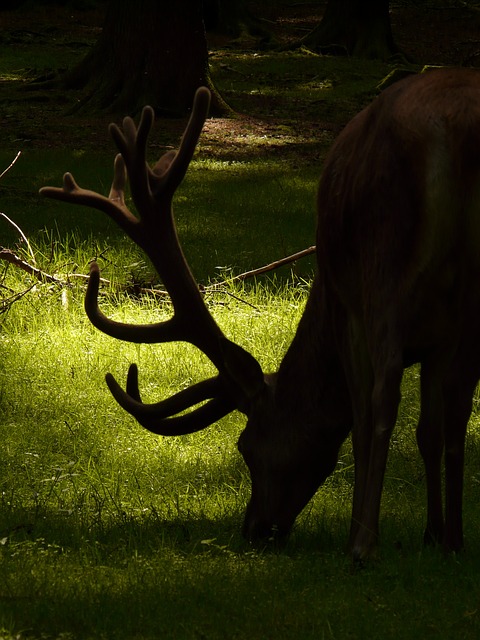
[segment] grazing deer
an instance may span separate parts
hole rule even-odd
[[[130,367],[125,393],[109,373],[106,382],[118,403],[152,433],[175,436],[200,430],[237,408],[249,418],[237,445],[251,473],[252,492],[244,523],[244,534],[249,540],[288,533],[300,512],[335,467],[341,445],[352,430],[355,476],[350,542],[354,558],[361,561],[373,554],[377,543],[381,494],[391,434],[396,421],[403,369],[414,363],[421,363],[421,410],[416,437],[426,468],[428,507],[425,541],[439,543],[453,552],[462,548],[462,495],[465,434],[475,388],[480,375],[480,342],[477,335],[480,318],[480,74],[472,70],[437,70],[400,81],[386,90],[344,128],[328,154],[318,192],[317,273],[299,328],[276,374],[264,374],[254,357],[227,339],[209,313],[180,248],[172,213],[172,199],[190,163],[209,108],[209,91],[200,87],[178,151],[166,153],[151,170],[146,162],[146,141],[154,119],[153,109],[145,106],[137,129],[131,118],[123,119],[123,133],[114,123],[109,128],[120,154],[116,157],[113,184],[108,198],[79,187],[68,172],[62,189],[47,187],[40,190],[46,196],[99,209],[111,217],[150,257],[173,301],[174,317],[153,325],[129,325],[109,320],[98,308],[99,267],[93,262],[85,304],[87,315],[96,327],[110,336],[138,344],[186,340],[205,352],[219,373],[154,405],[141,403],[136,365]],[[131,214],[123,199],[127,173],[138,216]],[[445,452],[445,520],[442,506],[441,471]]]

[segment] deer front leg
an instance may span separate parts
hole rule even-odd
[[[354,455],[355,479],[353,495],[352,511],[348,549],[353,552],[354,545],[359,532],[363,509],[365,492],[366,492],[372,437],[372,421],[370,413],[364,414],[359,419],[355,418],[354,427],[352,433],[352,440]]]
[[[343,368],[346,378],[352,405],[353,417],[352,440],[354,455],[355,479],[353,495],[352,511],[348,548],[351,552],[360,526],[367,482],[371,446],[373,435],[373,426],[371,401],[373,386],[373,375],[370,357],[366,347],[367,341],[361,321],[355,318],[350,318],[345,335],[345,342],[341,351]]]

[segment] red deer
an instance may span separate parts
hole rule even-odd
[[[480,74],[472,70],[437,70],[402,80],[388,88],[346,126],[334,144],[326,160],[318,192],[317,273],[297,333],[276,374],[264,374],[254,357],[227,339],[209,313],[180,248],[172,213],[172,199],[188,168],[209,109],[209,91],[203,87],[197,91],[192,112],[178,151],[166,153],[151,170],[146,161],[146,143],[154,118],[153,109],[144,107],[138,128],[128,116],[123,122],[123,131],[112,123],[109,130],[121,154],[116,156],[113,183],[108,198],[79,187],[68,172],[62,189],[46,187],[40,191],[46,196],[95,208],[109,215],[151,259],[171,297],[174,309],[173,318],[153,325],[128,325],[108,319],[98,308],[99,267],[93,263],[85,304],[87,316],[98,329],[113,337],[137,343],[188,341],[206,353],[219,374],[156,404],[141,403],[136,366],[131,364],[125,392],[109,373],[106,381],[117,402],[146,428],[159,435],[185,434],[200,430],[237,408],[249,418],[237,445],[251,473],[252,491],[244,522],[244,535],[250,540],[287,534],[301,510],[335,467],[341,445],[352,430],[355,476],[350,542],[353,557],[360,562],[372,555],[377,545],[381,496],[390,438],[396,421],[403,368],[421,363],[421,409],[416,438],[426,469],[428,505],[425,541],[442,544],[447,551],[463,548],[462,515],[464,444],[474,390],[480,375],[480,347],[477,333],[480,320]],[[131,213],[124,203],[124,190],[127,173],[138,216]],[[442,494],[442,457],[445,465],[445,518]]]

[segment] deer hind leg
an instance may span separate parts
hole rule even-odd
[[[444,522],[442,500],[442,459],[444,448],[444,415],[442,385],[439,367],[430,359],[422,363],[421,376],[421,411],[416,434],[418,447],[424,463],[427,488],[427,521],[424,536],[424,544],[437,544],[442,542],[444,531]]]
[[[361,562],[368,559],[373,553],[377,545],[379,526],[380,503],[391,435],[395,425],[400,399],[400,388],[403,371],[403,358],[400,350],[392,350],[388,359],[379,366],[374,366],[374,383],[371,401],[373,430],[367,425],[363,425],[362,430],[364,435],[371,433],[369,459],[358,530],[353,545],[353,555],[354,561]]]
[[[462,514],[463,492],[464,460],[465,439],[467,426],[472,407],[472,399],[478,378],[474,373],[466,380],[465,371],[457,370],[457,376],[450,376],[450,384],[445,385],[445,528],[442,542],[444,549],[448,552],[457,552],[463,548],[463,535]]]
[[[477,292],[469,290],[469,306],[463,310],[461,331],[461,338],[452,364],[448,367],[444,387],[445,424],[445,524],[443,546],[446,551],[456,552],[463,548],[462,505],[463,497],[464,456],[466,431],[472,408],[472,401],[476,386],[480,378],[480,347],[476,337],[478,330],[478,319],[480,315],[480,303]]]

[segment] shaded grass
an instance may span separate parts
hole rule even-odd
[[[381,79],[390,72],[391,66],[377,61],[355,60],[354,65],[350,59],[317,55],[305,49],[299,49],[294,51],[244,52],[223,50],[215,52],[210,59],[212,74],[218,87],[228,103],[236,110],[243,112],[247,103],[249,114],[254,110],[258,117],[285,117],[289,120],[294,113],[300,114],[304,121],[323,119],[324,123],[343,125],[349,120],[352,114],[360,110],[371,101],[377,91],[376,87]]]
[[[197,278],[204,282],[215,273],[252,269],[300,250],[314,243],[315,227],[315,197],[319,168],[294,169],[286,162],[225,162],[203,159],[200,154],[198,160],[192,163],[188,176],[176,195],[175,208],[178,230],[191,267]],[[102,254],[123,269],[144,259],[141,254],[105,214],[91,209],[66,205],[40,197],[37,190],[44,185],[61,186],[63,172],[70,171],[81,186],[108,194],[112,177],[113,153],[75,152],[56,151],[47,153],[27,151],[2,180],[0,191],[2,209],[19,225],[30,240],[42,247],[45,266],[58,243],[68,245],[69,259],[78,265],[81,261],[76,252],[75,245],[90,245],[90,253],[85,256],[87,260]],[[10,246],[17,241],[18,233],[0,218],[0,244]],[[296,266],[299,276],[311,273],[313,265],[312,259],[305,259]],[[0,153],[0,166],[7,166],[12,158],[6,153]],[[141,277],[148,279],[156,276],[151,269]],[[291,266],[282,272],[288,276]]]
[[[338,561],[312,552],[306,556],[241,556],[208,550],[197,556],[131,556],[129,560],[93,567],[84,562],[76,566],[59,553],[51,563],[31,566],[31,590],[26,602],[35,602],[39,590],[44,594],[44,629],[64,630],[64,637],[129,638],[268,638],[283,637],[300,638],[375,637],[407,639],[420,632],[424,638],[475,638],[477,601],[474,594],[479,585],[474,575],[464,576],[465,566],[447,561],[440,570],[437,561],[429,554],[391,563],[388,571],[355,575]],[[452,599],[449,595],[450,584],[469,591],[466,600]],[[31,550],[32,556],[39,557],[46,546],[41,544]],[[78,587],[87,576],[92,587],[87,591]],[[388,584],[388,589],[379,588],[378,575]],[[433,620],[426,613],[434,606],[437,612]],[[25,561],[27,567],[32,561],[27,549]],[[95,623],[85,617],[86,610],[91,614]],[[299,598],[302,602],[301,615],[298,609]],[[352,628],[352,613],[356,615]]]

